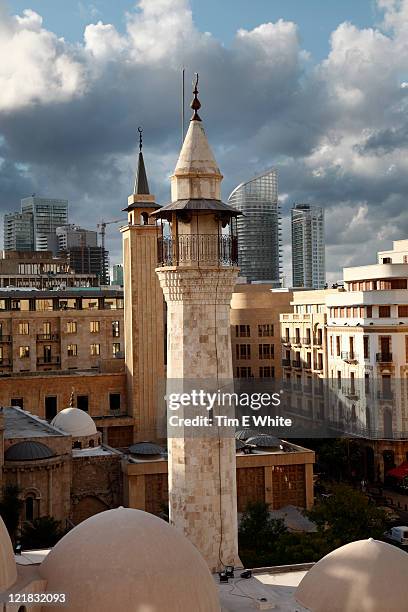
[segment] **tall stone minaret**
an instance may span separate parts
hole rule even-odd
[[[157,439],[157,414],[158,398],[157,381],[164,379],[164,309],[163,296],[155,271],[157,264],[157,239],[158,229],[153,219],[148,215],[159,208],[154,196],[150,194],[142,150],[142,131],[139,127],[139,155],[133,192],[128,199],[128,225],[122,228],[124,261],[124,322],[126,334],[125,355],[127,386],[128,412],[134,417],[134,441],[149,441]]]
[[[215,387],[222,386],[233,378],[229,318],[231,297],[238,273],[236,265],[236,240],[232,230],[232,224],[238,212],[221,201],[220,185],[223,178],[212,153],[198,111],[200,107],[196,83],[192,105],[194,111],[171,182],[171,202],[151,215],[170,222],[170,237],[163,236],[161,240],[162,266],[156,269],[167,304],[167,372],[168,386],[173,380],[202,382],[206,386],[208,381],[213,381]],[[236,487],[236,463],[235,440],[232,434],[228,438],[215,427],[215,435],[195,437],[186,430],[168,439],[169,500],[170,522],[187,536],[203,555],[211,571],[219,571],[223,565],[238,565]],[[229,229],[229,234],[222,233],[223,228]]]

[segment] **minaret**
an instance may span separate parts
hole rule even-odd
[[[128,212],[128,225],[122,228],[124,261],[124,296],[125,358],[127,381],[127,390],[128,412],[134,417],[134,441],[151,441],[157,439],[157,382],[164,379],[164,305],[162,292],[155,271],[157,264],[157,237],[158,229],[153,219],[148,215],[159,208],[154,196],[150,194],[142,150],[142,129],[138,127],[139,135],[139,156],[133,192],[128,199],[128,206],[124,210]]]
[[[225,385],[233,379],[229,319],[231,297],[238,273],[236,241],[231,225],[238,212],[221,201],[220,187],[222,176],[210,148],[198,111],[200,107],[196,82],[192,106],[194,110],[174,174],[171,179],[172,202],[151,215],[170,222],[170,237],[161,237],[159,256],[162,266],[156,270],[167,304],[167,370],[168,390],[175,381],[180,381],[182,387],[192,380],[206,387],[209,380],[216,387]],[[168,442],[169,500],[170,522],[186,535],[202,554],[212,572],[219,571],[223,565],[238,565],[236,487],[236,458],[234,437],[223,434],[215,426],[215,435],[192,436],[191,431],[184,430],[178,435],[170,430]],[[223,233],[223,228],[229,228],[229,235]],[[191,415],[185,407],[184,414]],[[177,414],[183,416],[182,408]]]

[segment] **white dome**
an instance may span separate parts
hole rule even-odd
[[[70,612],[109,612],[113,610],[135,612],[219,612],[220,608],[216,586],[205,562],[195,547],[176,529],[154,515],[138,510],[126,508],[119,508],[97,514],[82,522],[60,540],[51,551],[40,567],[40,572],[47,580],[47,592],[66,592]],[[60,612],[60,607],[47,606],[47,612]]]
[[[17,573],[12,544],[6,527],[0,515],[0,593],[10,588],[17,580]]]
[[[89,414],[82,410],[74,407],[70,407],[64,409],[57,414],[52,421],[51,425],[75,437],[82,437],[94,435],[97,431],[94,421],[89,415]]]
[[[302,580],[294,595],[298,602],[313,612],[374,612],[400,612],[406,609],[408,598],[408,554],[392,545],[371,539],[353,542],[331,552],[312,567]]]

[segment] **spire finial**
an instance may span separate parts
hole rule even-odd
[[[138,128],[139,136],[139,150],[141,153],[142,149],[142,136],[143,128],[139,126]]]
[[[194,97],[190,105],[194,112],[192,118],[191,116],[191,121],[201,121],[201,119],[198,114],[198,110],[201,108],[201,104],[199,100],[198,99],[198,85],[199,77],[198,73],[195,73],[195,79],[193,80],[193,84],[194,88],[193,91]]]
[[[71,392],[69,406],[71,408],[75,407],[74,406],[74,390],[73,387]]]

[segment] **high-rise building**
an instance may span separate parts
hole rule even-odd
[[[21,200],[21,212],[32,215],[33,238],[34,250],[51,250],[56,254],[58,248],[56,234],[56,228],[68,224],[68,201],[63,199],[40,198],[34,195]]]
[[[230,205],[243,213],[237,220],[238,252],[238,258],[241,274],[249,281],[262,281],[271,283],[275,287],[280,285],[281,271],[281,222],[280,209],[278,201],[278,193],[277,172],[274,168],[248,181],[237,186],[230,195],[228,201]]]
[[[113,264],[112,275],[112,285],[123,286],[124,281],[123,270],[123,265],[121,264],[115,264],[114,266]]]
[[[32,221],[32,215],[28,213],[22,213],[14,212],[4,214],[4,250],[9,251],[30,251],[34,250],[33,226]]]
[[[322,207],[306,204],[295,204],[292,210],[291,216],[292,238],[292,281],[294,287],[302,287],[314,289],[320,289],[325,287],[325,251],[324,228],[324,212]]]
[[[97,246],[97,232],[93,230],[88,230],[73,224],[69,224],[56,228],[56,232],[59,251],[65,251],[73,247],[92,247]]]

